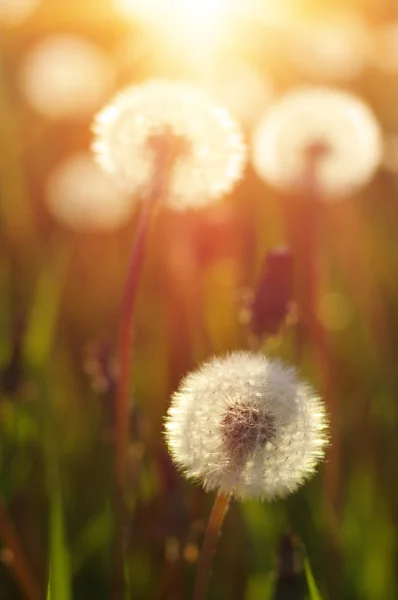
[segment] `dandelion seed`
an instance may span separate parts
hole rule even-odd
[[[309,87],[296,90],[287,94],[266,112],[255,135],[253,150],[253,161],[258,174],[277,188],[290,189],[302,181],[309,148],[322,145],[328,150],[319,163],[317,171],[318,183],[324,195],[331,197],[338,196],[352,192],[369,181],[380,163],[382,155],[382,139],[378,122],[369,107],[358,98],[343,91],[321,87]]]
[[[296,490],[315,470],[317,463],[322,459],[327,441],[327,420],[323,402],[307,384],[298,379],[295,370],[276,359],[268,359],[262,355],[245,352],[235,352],[225,357],[213,359],[186,377],[173,397],[166,420],[165,435],[170,452],[177,466],[189,477],[201,481],[206,490],[216,490],[225,495],[233,494],[237,498],[259,497],[265,499],[283,497]]]
[[[174,209],[181,209],[205,206],[230,191],[242,174],[245,162],[245,147],[239,127],[226,110],[214,105],[207,95],[183,83],[173,83],[165,81],[152,80],[140,86],[132,86],[119,94],[97,115],[94,125],[95,137],[93,148],[98,161],[106,171],[112,174],[122,187],[133,193],[143,192],[149,186],[153,175],[153,151],[147,142],[155,136],[162,136],[165,129],[186,142],[186,151],[178,156],[173,167],[167,201]]]

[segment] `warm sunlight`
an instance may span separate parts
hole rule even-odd
[[[228,18],[239,10],[240,4],[242,10],[242,2],[237,0],[230,1],[224,0],[175,0],[162,1],[156,0],[114,0],[116,9],[123,15],[134,18],[155,25],[173,35],[174,41],[183,40],[185,45],[193,47],[197,50],[199,45],[208,44],[214,46],[215,42],[219,45],[226,31]]]
[[[170,0],[162,2],[158,0],[115,0],[115,5],[122,14],[134,16],[146,20],[153,20],[173,22],[184,22],[186,26],[206,21],[208,23],[218,17],[223,13],[230,13],[235,3],[229,3],[225,0],[203,0],[201,3],[196,0]]]
[[[218,16],[223,13],[227,13],[231,8],[226,0],[203,0],[199,2],[196,0],[173,0],[173,4],[175,5],[175,10],[180,12],[181,17],[192,20],[204,20],[208,21]]]

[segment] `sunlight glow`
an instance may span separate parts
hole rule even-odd
[[[149,28],[153,37],[155,29],[167,39],[167,52],[172,47],[183,58],[183,62],[194,66],[195,71],[205,78],[209,76],[223,53],[236,44],[239,37],[236,33],[245,31],[243,25],[249,23],[277,23],[286,18],[287,0],[269,0],[265,3],[261,0],[113,0],[114,9],[123,17]]]
[[[228,13],[230,9],[230,5],[235,3],[224,0],[161,0],[115,0],[115,7],[123,14],[143,19],[155,20],[167,18],[174,20],[181,20],[195,22],[196,19],[203,19],[208,20],[222,13]]]
[[[196,54],[208,52],[210,47],[221,46],[228,29],[228,18],[237,11],[242,4],[242,0],[125,0],[114,0],[116,9],[124,16],[150,23],[152,27],[155,26],[164,32],[166,31],[172,36],[173,42],[180,42],[188,53],[194,50]]]

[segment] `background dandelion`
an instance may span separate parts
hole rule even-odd
[[[148,143],[151,136],[161,135],[164,128],[168,128],[187,143],[187,151],[175,163],[166,202],[176,209],[197,208],[204,206],[230,191],[242,174],[245,160],[245,148],[239,127],[227,111],[214,105],[207,95],[185,84],[162,81],[150,81],[141,86],[133,87],[119,94],[96,118],[94,128],[96,136],[93,146],[98,162],[118,180],[121,186],[133,193],[142,192],[150,183],[153,171],[152,153]]]
[[[382,154],[382,139],[378,123],[369,107],[358,98],[342,91],[320,87],[311,87],[291,91],[274,104],[265,114],[256,131],[253,146],[253,163],[259,175],[277,187],[283,189],[291,189],[302,181],[305,174],[308,149],[317,144],[324,144],[325,154],[317,169],[317,179],[323,194],[327,196],[341,196],[352,192],[369,181],[380,163]]]

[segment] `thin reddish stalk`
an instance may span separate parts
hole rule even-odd
[[[133,354],[133,338],[135,309],[139,286],[145,258],[146,248],[151,227],[157,208],[168,191],[170,177],[178,148],[172,135],[166,131],[152,140],[152,148],[154,156],[154,169],[151,189],[148,196],[144,199],[133,245],[131,252],[127,278],[124,290],[119,335],[119,372],[116,391],[115,406],[115,550],[114,558],[115,566],[112,596],[116,600],[124,598],[125,579],[124,575],[125,563],[125,536],[126,514],[124,499],[124,492],[126,473],[126,461],[128,442],[130,382],[131,369]]]
[[[136,235],[131,254],[127,280],[124,292],[120,333],[119,338],[119,360],[120,370],[117,384],[115,410],[115,493],[114,497],[115,519],[115,552],[114,556],[115,568],[113,586],[113,600],[118,600],[124,597],[125,578],[124,574],[125,562],[125,533],[126,513],[123,494],[126,469],[126,459],[128,440],[129,408],[130,378],[130,370],[132,359],[133,327],[134,311],[139,283],[144,261],[146,244],[155,206],[159,199],[159,194],[154,190],[148,199],[143,204]]]
[[[209,583],[211,566],[218,539],[224,519],[229,506],[230,499],[230,495],[225,495],[219,492],[215,500],[207,525],[199,559],[197,570],[195,586],[193,600],[205,600],[207,593]]]
[[[30,568],[29,564],[22,547],[16,530],[12,523],[9,519],[2,499],[0,497],[0,538],[2,538],[6,548],[10,550],[12,554],[10,562],[8,564],[19,587],[24,596],[28,600],[42,600],[43,595],[37,582]]]
[[[149,232],[157,204],[159,203],[163,192],[163,187],[159,179],[163,179],[158,174],[149,198],[144,201],[131,254],[127,280],[124,291],[119,339],[119,372],[116,393],[116,422],[115,426],[116,432],[116,466],[117,480],[122,484],[125,476],[125,465],[128,435],[128,423],[130,383],[130,370],[132,359],[133,329],[134,313],[138,289],[145,257],[145,251]]]

